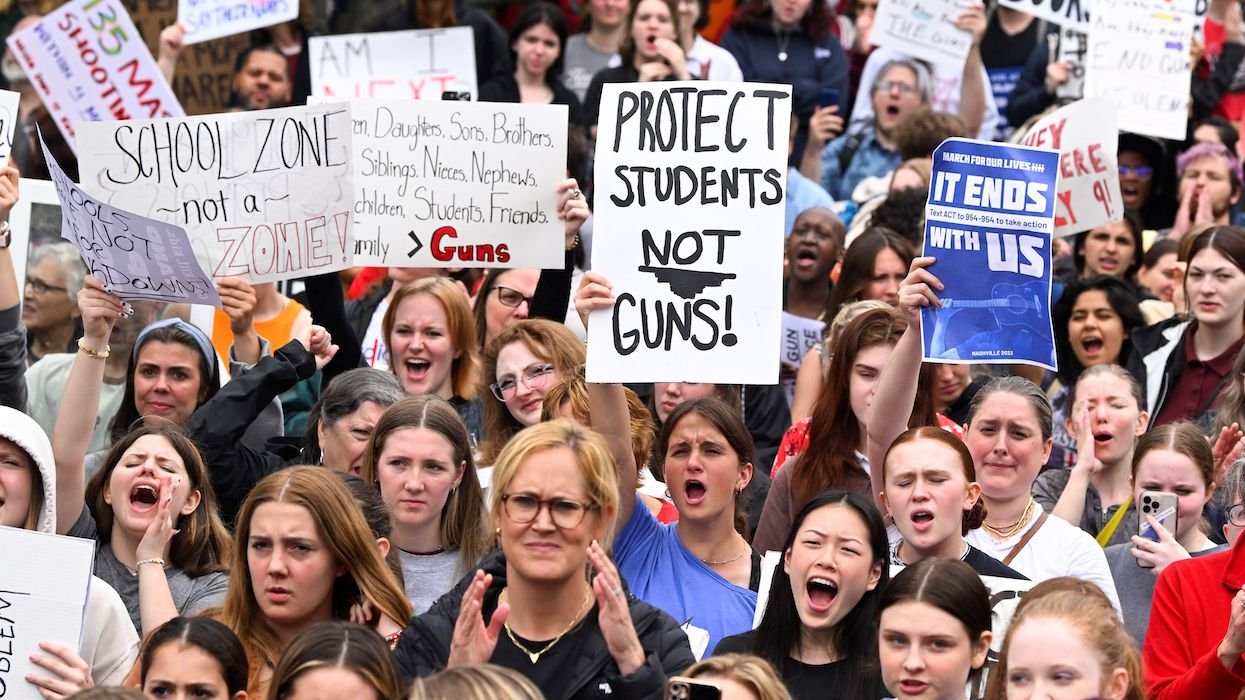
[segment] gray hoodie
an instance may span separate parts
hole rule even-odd
[[[105,581],[93,576],[90,587],[79,654],[90,667],[95,685],[120,685],[132,667],[138,655],[139,639],[125,606],[119,595]],[[37,524],[38,531],[56,534],[56,473],[52,450],[48,437],[36,422],[25,414],[8,407],[0,406],[0,436],[11,441],[25,451],[39,471],[43,486],[43,502]]]

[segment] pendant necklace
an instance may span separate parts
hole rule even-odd
[[[590,589],[583,602],[568,626],[542,649],[538,651],[533,651],[520,643],[507,621],[504,625],[505,632],[513,645],[527,655],[532,664],[536,664],[542,655],[554,647],[579,621],[580,617],[584,612],[593,596]]]
[[[788,58],[787,48],[791,37],[791,32],[785,32],[778,31],[776,35],[779,51],[777,56],[780,62],[786,62]]]

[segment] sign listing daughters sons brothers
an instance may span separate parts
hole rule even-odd
[[[594,313],[589,327],[588,374],[589,381],[681,381],[771,384],[778,381],[782,259],[791,87],[782,85],[696,81],[606,85],[603,93],[596,152],[594,269],[610,280],[616,300],[614,306]]]

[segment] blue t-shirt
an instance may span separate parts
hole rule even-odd
[[[708,650],[713,650],[721,638],[751,630],[757,600],[756,592],[732,584],[687,550],[680,540],[673,524],[665,525],[658,522],[638,495],[635,509],[616,539],[614,550],[615,560],[632,593],[642,600],[668,613],[682,626],[686,622],[709,633]]]

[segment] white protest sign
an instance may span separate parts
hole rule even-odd
[[[0,569],[0,696],[8,700],[43,700],[39,688],[25,680],[26,674],[49,675],[47,670],[30,662],[31,655],[47,656],[37,645],[45,641],[58,643],[77,651],[80,647],[84,617],[94,563],[95,541],[9,527],[0,527],[0,549],[8,563]]]
[[[81,124],[82,148],[79,161],[83,190],[113,206],[186,228],[200,264],[212,277],[237,276],[252,282],[274,281],[339,270],[352,265],[353,251],[350,221],[353,202],[350,110],[346,104],[325,104],[177,119]]]
[[[799,368],[806,354],[815,347],[822,339],[826,323],[815,319],[805,318],[783,311],[780,361],[784,365],[795,369]]]
[[[18,290],[24,290],[29,257],[39,246],[61,241],[62,212],[54,184],[47,180],[27,178],[21,178],[19,188],[21,196],[11,210],[9,218],[13,243],[10,247]]]
[[[309,57],[313,95],[326,97],[440,100],[444,91],[469,92],[473,99],[478,98],[473,31],[466,26],[453,28],[323,36],[309,38]]]
[[[75,0],[45,16],[35,24],[8,37],[7,42],[70,146],[77,150],[77,131],[83,122],[178,117],[185,115],[120,0]]]
[[[1116,125],[1116,104],[1100,97],[1073,102],[1035,123],[1022,142],[1027,146],[1052,149],[1060,152],[1060,160],[1054,235],[1058,237],[1073,235],[1122,219],[1124,210],[1120,191],[1117,159],[1118,131]]]
[[[1095,0],[1095,10],[1091,23],[1084,96],[1109,98],[1118,106],[1120,130],[1182,141],[1186,134],[1191,83],[1190,44],[1197,19],[1194,13],[1194,0]]]
[[[593,313],[589,331],[587,374],[590,382],[680,381],[758,384],[777,384],[779,351],[785,186],[791,88],[784,85],[692,81],[606,85],[603,93],[596,152],[594,269],[612,281],[615,307]]]
[[[0,162],[7,161],[13,145],[15,130],[20,117],[19,112],[20,93],[0,89]]]
[[[352,100],[354,164],[354,252],[359,265],[427,267],[518,267],[561,268],[565,262],[565,225],[559,218],[556,185],[566,178],[567,116],[566,106],[464,102],[466,101]]]
[[[1058,86],[1056,90],[1056,97],[1061,100],[1066,99],[1076,100],[1083,98],[1086,66],[1086,56],[1088,49],[1088,35],[1084,32],[1072,28],[1064,27],[1058,36],[1056,56],[1058,61],[1067,63],[1069,67],[1069,79],[1064,83]]]
[[[971,46],[971,34],[954,27],[954,20],[964,7],[960,0],[882,0],[878,6],[870,39],[872,44],[889,48],[932,63],[963,66]]]
[[[297,19],[300,2],[296,0],[178,0],[178,21],[186,26],[185,44],[192,44],[241,33]]]
[[[1090,27],[1090,9],[1096,0],[1036,0],[998,0],[999,5],[1020,11],[1064,28],[1087,32]],[[1194,12],[1199,18],[1207,15],[1209,8],[1209,0],[1195,0]]]
[[[993,635],[985,666],[976,683],[970,684],[968,698],[984,698],[989,675],[1000,663],[1002,643],[1022,597],[1038,582],[1021,579],[1015,579],[990,576],[979,576],[990,593],[990,604],[992,615],[992,631]],[[892,578],[897,573],[893,567]]]
[[[123,299],[204,304],[220,307],[221,301],[211,280],[198,264],[184,229],[118,209],[95,200],[70,180],[41,139],[41,146],[61,204],[62,218],[61,235],[79,249],[90,273],[101,280],[107,290]]]

